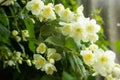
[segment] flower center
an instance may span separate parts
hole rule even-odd
[[[88,25],[87,27],[87,31],[91,31],[90,32],[94,30],[94,26],[92,25]]]
[[[93,55],[91,53],[87,53],[89,54],[84,55],[84,58],[85,62],[88,62],[93,59]]]
[[[39,8],[39,3],[34,3],[33,8],[35,10]]]
[[[108,58],[106,56],[102,55],[101,59],[100,57],[100,62],[104,64],[104,63],[108,62]]]

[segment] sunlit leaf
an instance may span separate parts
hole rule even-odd
[[[70,74],[65,71],[63,71],[62,76],[62,80],[77,80],[75,79],[74,78],[74,77],[70,75]]]
[[[34,39],[35,39],[35,35],[33,22],[32,22],[30,18],[26,18],[25,20],[24,18],[24,22],[29,33],[30,37],[28,38],[30,38],[29,41],[29,47],[32,52],[35,52],[35,47],[33,38]]]
[[[115,42],[115,46],[116,50],[120,53],[120,40],[119,40]]]
[[[64,47],[64,38],[63,38],[60,36],[51,36],[49,37],[44,41],[47,42],[53,45],[61,47]]]
[[[76,51],[77,50],[77,46],[74,40],[72,39],[74,38],[67,38],[65,42],[65,47],[71,50]]]

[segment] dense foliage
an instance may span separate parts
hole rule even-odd
[[[3,76],[6,72],[7,70],[8,75],[8,79],[13,80],[96,80],[96,76],[99,75],[105,77],[106,80],[119,80],[120,78],[120,65],[116,63],[115,62],[115,53],[112,51],[107,49],[106,45],[108,45],[108,43],[104,38],[103,31],[101,27],[99,26],[103,24],[102,18],[98,15],[100,11],[99,10],[94,14],[91,16],[95,18],[95,19],[85,17],[83,12],[84,8],[81,4],[81,6],[75,6],[76,2],[74,0],[70,0],[70,2],[64,2],[67,0],[62,0],[63,5],[59,1],[51,0],[53,1],[47,0],[22,0],[18,1],[14,0],[1,0],[0,3],[0,65],[1,71],[1,79],[5,80],[7,78]],[[69,3],[69,5],[65,4]]]

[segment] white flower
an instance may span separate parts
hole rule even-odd
[[[50,63],[46,63],[43,67],[43,69],[47,74],[52,75],[54,71],[57,71],[56,67],[52,64]]]
[[[22,30],[22,35],[23,41],[27,41],[27,39],[29,36],[28,30]]]
[[[96,34],[87,34],[86,41],[95,42],[99,39],[99,36]]]
[[[115,78],[110,74],[111,75],[109,75],[104,79],[107,80],[119,80]]]
[[[49,63],[54,64],[55,62],[55,60],[51,58],[50,60],[49,58]]]
[[[48,51],[47,56],[48,60],[53,59],[57,61],[61,59],[61,55],[58,53],[55,52],[57,51],[53,48],[49,48]]]
[[[86,26],[86,32],[88,32],[88,34],[91,33],[95,33],[100,31],[100,27],[97,23],[96,25],[96,20],[92,19],[93,20],[90,20]]]
[[[43,68],[43,67],[46,63],[47,62],[44,57],[43,57],[39,54],[34,54],[33,56],[34,60],[34,64],[37,69],[39,69]]]
[[[56,6],[55,4],[55,9],[56,13],[60,15],[60,13],[64,10],[64,6],[61,4],[57,4]]]
[[[39,0],[32,0],[28,2],[26,6],[27,10],[31,11],[33,13],[31,14],[38,15],[43,8],[44,8],[44,4],[43,1]]]
[[[21,37],[19,36],[17,36],[15,37],[17,42],[20,42],[21,41]]]
[[[17,30],[13,30],[12,33],[13,36],[17,36],[18,35],[18,31]]]
[[[31,62],[28,58],[28,60],[26,60],[26,62],[28,66],[32,66]]]
[[[97,50],[98,48],[99,47],[95,44],[91,44],[88,48],[93,51]]]
[[[36,50],[37,54],[38,53],[44,54],[46,50],[46,45],[44,43],[40,43]]]
[[[96,74],[99,74],[103,76],[108,76],[108,73],[109,75],[112,71],[112,69],[115,63],[114,62],[114,57],[116,56],[113,56],[114,54],[108,51],[104,52],[102,49],[98,49],[94,51],[95,57],[95,59],[96,57],[95,62],[93,66],[94,69]],[[108,54],[108,52],[109,52],[109,53]]]
[[[22,63],[23,58],[21,56],[21,52],[17,51],[18,52],[14,51],[15,55],[14,57],[13,55],[13,59],[15,59],[19,64],[23,64]]]
[[[60,19],[65,22],[72,22],[74,18],[74,13],[68,8],[63,10],[62,11],[60,14]]]
[[[51,20],[55,20],[56,18],[56,16],[52,6],[48,5],[44,6],[43,10],[41,12],[38,16],[41,22],[44,18],[46,20],[50,19]]]
[[[83,12],[84,8],[83,5],[79,6],[77,9],[77,13],[78,17],[84,16]]]
[[[62,32],[64,36],[65,34],[65,36],[70,34],[72,30],[72,25],[70,24],[65,24],[62,28]]]
[[[112,61],[115,61],[116,56],[114,52],[110,50],[108,50],[104,53],[108,55],[109,55],[109,59]]]
[[[76,23],[74,24],[72,25],[74,25],[72,31],[70,35],[74,40],[78,41],[83,40],[83,38],[87,35],[85,34],[85,30],[84,26],[80,25],[82,24]]]
[[[90,65],[94,64],[94,53],[93,55],[92,51],[88,50],[82,50],[80,54],[81,54],[85,63],[85,64]]]
[[[120,79],[120,65],[119,64],[115,64],[114,68],[113,66],[112,74],[114,77]]]
[[[10,66],[15,66],[15,62],[12,60],[8,60],[10,61],[5,61],[5,63],[6,63]]]

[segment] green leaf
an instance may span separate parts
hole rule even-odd
[[[74,77],[68,73],[64,71],[63,70],[62,76],[62,80],[77,80],[75,79],[74,78]]]
[[[3,8],[0,8],[0,23],[4,25],[5,26],[9,26],[9,20]]]
[[[25,49],[23,45],[19,43],[18,44],[22,50],[23,53],[25,53]]]
[[[46,25],[41,28],[41,33],[43,36],[47,36],[51,34],[55,31],[55,27],[50,25]]]
[[[63,38],[60,36],[52,36],[48,37],[45,41],[46,42],[53,45],[60,47],[64,47],[64,38]]]
[[[73,39],[69,37],[69,38],[66,39],[65,43],[65,47],[71,50],[76,51],[77,50],[77,46],[74,40]]]
[[[29,39],[30,37],[29,42],[29,49],[33,52],[35,53],[35,47],[34,43],[35,37],[34,27],[33,23],[30,18],[26,18],[25,20],[24,18],[24,22],[27,29],[29,33],[30,36]]]
[[[69,56],[69,61],[71,66],[74,71],[75,71],[76,66],[74,60],[72,56]]]
[[[115,46],[116,50],[120,53],[120,40],[119,40],[115,42]]]
[[[35,53],[35,40],[33,39],[29,39],[29,49],[33,52]]]
[[[10,32],[6,27],[1,24],[0,25],[0,35],[4,37],[4,38],[8,38],[10,36]]]
[[[78,56],[74,55],[73,56],[73,57],[75,61],[76,66],[79,71],[78,71],[80,75],[81,80],[84,80],[82,79],[87,80],[87,73],[84,66],[82,61]]]
[[[28,30],[30,37],[31,38],[35,38],[34,26],[32,20],[29,18],[28,18],[24,19],[24,21],[25,25]]]

